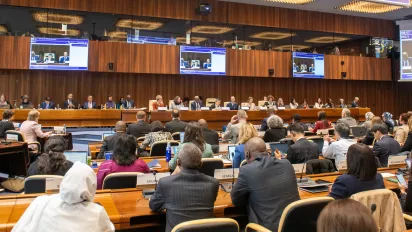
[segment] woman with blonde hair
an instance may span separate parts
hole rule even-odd
[[[369,131],[372,127],[372,120],[374,116],[375,118],[375,115],[371,112],[367,112],[365,115],[365,122],[361,125],[367,128]]]
[[[32,142],[37,142],[37,137],[42,138],[49,137],[49,135],[53,132],[51,131],[46,133],[42,132],[41,127],[38,123],[39,118],[40,116],[40,112],[36,110],[31,110],[28,115],[28,116],[27,120],[22,123],[20,128],[20,132],[24,135],[26,142],[30,144]],[[37,146],[33,144],[31,144],[30,146],[29,144],[29,149],[34,150],[32,151],[37,151]]]
[[[253,124],[249,123],[245,123],[240,127],[239,134],[239,144],[235,149],[235,153],[233,157],[233,167],[235,168],[239,168],[241,163],[245,158],[244,149],[244,144],[250,139],[258,136],[258,133],[256,129]]]

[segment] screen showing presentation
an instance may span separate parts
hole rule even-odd
[[[188,74],[211,75],[226,75],[226,49],[224,48],[198,47],[190,46],[180,46],[180,74]]]
[[[293,77],[312,78],[324,78],[324,55],[322,54],[305,53],[301,52],[293,52]]]
[[[400,80],[407,81],[412,81],[412,34],[412,30],[401,30],[400,33],[400,40],[401,46],[400,46],[401,70]]]
[[[53,70],[88,70],[88,40],[86,39],[55,38],[31,38],[30,69]]]

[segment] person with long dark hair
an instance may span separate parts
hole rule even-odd
[[[318,114],[318,120],[315,124],[315,126],[312,130],[312,132],[316,133],[318,131],[316,130],[327,129],[332,128],[331,122],[327,120],[327,116],[325,111],[319,111]]]
[[[65,139],[61,136],[51,136],[45,144],[44,153],[36,159],[36,161],[31,164],[28,171],[28,176],[37,175],[59,175],[64,176],[69,169],[73,166],[72,162],[66,159],[63,153],[67,148],[67,143]]]
[[[315,109],[320,109],[324,107],[324,106],[323,102],[321,98],[318,98],[314,106]]]

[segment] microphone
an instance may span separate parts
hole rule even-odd
[[[372,204],[371,207],[371,214],[373,214],[376,210],[377,207],[376,204]]]
[[[235,181],[234,174],[235,173],[234,170],[235,169],[233,163],[234,154],[233,151],[231,156],[233,157],[231,157],[232,161],[232,189],[234,185],[234,179]]]
[[[152,171],[153,176],[154,174],[155,184],[155,191],[157,187],[157,182],[156,173],[157,175],[156,171]]]
[[[306,150],[305,154],[305,158],[304,163],[302,167],[301,175],[300,176],[299,183],[302,183],[303,173],[303,171],[307,161],[307,156],[308,150]]]

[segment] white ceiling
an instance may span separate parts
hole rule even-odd
[[[405,16],[412,15],[412,8],[405,8],[395,11],[382,14],[371,14],[359,13],[347,11],[343,11],[335,9],[335,7],[339,6],[346,3],[351,2],[351,0],[315,0],[314,2],[303,5],[285,4],[279,3],[275,3],[263,0],[220,0],[222,1],[235,2],[248,4],[259,5],[272,6],[284,8],[288,8],[304,10],[313,11],[324,12],[338,14],[350,15],[364,17],[384,19],[393,20],[401,19]]]

